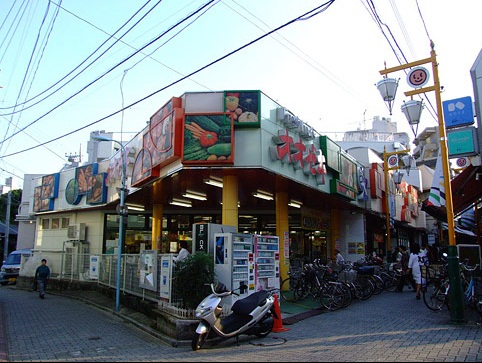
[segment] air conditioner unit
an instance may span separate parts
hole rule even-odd
[[[86,224],[84,223],[78,223],[80,224],[73,225],[69,225],[68,227],[67,236],[69,239],[73,239],[81,241],[84,241],[86,236]]]

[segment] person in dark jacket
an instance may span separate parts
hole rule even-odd
[[[40,298],[43,299],[45,298],[45,293],[46,285],[50,277],[50,269],[47,265],[47,261],[46,259],[42,259],[41,261],[41,265],[37,267],[35,274],[35,278],[37,281],[38,289]]]
[[[414,286],[412,282],[411,272],[409,270],[408,265],[410,256],[405,245],[400,245],[399,248],[402,256],[400,262],[402,273],[397,289],[398,292],[402,292],[404,287],[407,282],[409,282]]]

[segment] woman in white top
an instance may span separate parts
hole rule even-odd
[[[419,261],[420,245],[417,243],[412,243],[411,246],[411,251],[408,266],[410,272],[411,272],[416,285],[416,298],[420,301],[420,295],[422,283],[422,279],[420,266]]]

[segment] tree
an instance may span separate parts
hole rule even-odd
[[[18,222],[15,221],[18,210],[21,203],[22,196],[22,192],[21,188],[16,190],[12,190],[11,194],[10,217],[10,225],[18,226]],[[6,211],[7,207],[8,193],[3,193],[5,194],[0,195],[0,221],[6,222]]]

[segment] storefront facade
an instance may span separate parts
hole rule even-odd
[[[128,213],[123,253],[137,253],[143,249],[153,249],[164,253],[175,252],[177,240],[191,240],[193,225],[197,223],[214,223],[233,226],[240,232],[275,235],[280,238],[281,275],[287,275],[291,255],[302,255],[307,261],[315,258],[332,259],[335,246],[349,259],[355,260],[366,253],[366,199],[371,198],[370,208],[382,214],[382,200],[376,193],[374,198],[360,182],[368,177],[359,163],[327,137],[317,133],[314,129],[260,91],[235,91],[188,93],[171,99],[151,117],[149,125],[125,145],[123,155],[120,151],[108,160],[44,176],[35,189],[33,208],[37,217],[36,250],[63,249],[66,241],[78,239],[78,234],[71,234],[73,228],[83,232],[91,253],[116,253],[119,227],[117,188],[121,186],[122,164],[126,163],[127,177],[126,184]]]

